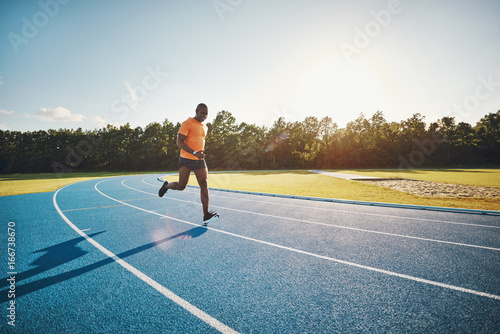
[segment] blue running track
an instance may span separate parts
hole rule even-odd
[[[211,207],[220,213],[221,218],[207,228],[203,227],[198,188],[188,188],[182,192],[170,191],[162,198],[157,197],[159,175],[141,175],[87,181],[66,186],[55,192],[5,197],[0,198],[2,227],[0,233],[2,245],[0,294],[1,314],[0,332],[39,333],[383,333],[497,333],[500,328],[500,216],[442,212],[333,203],[211,191]],[[8,222],[15,223],[15,287],[8,282],[7,245]],[[9,322],[7,306],[15,299],[15,332]],[[8,291],[15,288],[15,298],[8,298]]]

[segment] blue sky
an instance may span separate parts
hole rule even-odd
[[[496,0],[457,1],[399,0],[382,1],[288,0],[210,0],[172,1],[90,0],[86,1],[52,0],[31,1],[1,0],[0,5],[0,129],[27,131],[43,129],[73,128],[96,129],[107,123],[118,125],[128,122],[135,127],[167,119],[175,123],[193,115],[195,106],[202,101],[209,106],[209,122],[219,110],[228,110],[241,122],[270,126],[280,115],[291,121],[302,121],[306,116],[330,117],[342,127],[362,113],[369,117],[378,110],[382,110],[388,121],[399,121],[419,112],[431,123],[447,115],[474,125],[483,115],[500,110],[500,2]]]

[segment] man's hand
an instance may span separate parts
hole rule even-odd
[[[199,158],[200,159],[204,159],[205,157],[204,150],[199,150],[201,151],[197,151],[195,157]]]

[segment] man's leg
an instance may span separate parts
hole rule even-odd
[[[200,187],[200,192],[201,200],[203,208],[203,214],[205,215],[208,213],[209,209],[209,192],[207,178],[208,180],[208,170],[207,168],[203,168],[194,171],[199,185]]]
[[[178,182],[174,182],[168,183],[167,189],[177,190],[181,191],[185,189],[188,183],[190,175],[191,170],[185,166],[181,166],[179,170],[179,180]]]

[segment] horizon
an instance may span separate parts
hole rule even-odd
[[[144,125],[137,125],[135,126],[129,123],[117,124],[111,124],[109,123],[103,126],[90,129],[90,128],[73,127],[73,128],[64,127],[58,128],[52,128],[29,130],[24,131],[20,130],[0,129],[0,131],[20,132],[22,133],[53,130],[54,131],[69,130],[74,132],[80,129],[85,132],[96,132],[105,129],[109,126],[117,129],[128,124],[133,129],[140,128],[144,130],[148,126],[156,123],[162,125],[167,121],[171,123],[175,126],[180,124],[184,121],[172,121],[166,118],[161,121],[153,121]],[[367,115],[362,113],[354,119],[348,122],[343,126],[341,126],[332,119],[332,124],[337,125],[337,130],[345,129],[349,123],[355,122],[358,118],[363,116],[366,120],[370,120],[373,115]],[[297,122],[301,123],[310,117],[316,117],[319,122],[325,117],[329,117],[328,115],[318,119],[316,116],[307,116],[301,120],[289,121],[283,115],[282,117],[286,124]],[[433,121],[427,121],[426,116],[421,114],[422,120],[425,124],[427,131],[432,123],[436,123],[442,119],[437,119]],[[241,122],[236,119],[236,124],[239,125],[243,123],[250,125],[254,125],[258,127],[263,127],[268,131],[272,126],[261,125],[254,123],[250,123],[242,121]],[[384,114],[382,113],[387,124],[396,123],[400,123],[408,119],[402,119],[395,121],[390,121],[386,119]],[[462,122],[470,125],[473,127],[477,126],[480,121],[479,119],[478,121],[474,123]],[[209,124],[213,123],[213,119],[212,121],[205,121],[204,124]],[[496,114],[493,112],[482,116],[481,119],[490,114]],[[461,124],[455,118],[455,125]],[[216,113],[224,111],[229,112],[234,117],[230,111],[222,110]],[[192,117],[188,116],[185,120]],[[279,119],[276,117],[275,121]],[[499,110],[496,112],[500,112],[500,108]]]
[[[362,113],[368,118],[380,110],[388,122],[398,122],[420,112],[430,124],[446,116],[474,126],[482,117],[500,110],[500,2],[493,0],[482,0],[473,2],[390,0],[329,1],[325,0],[257,2],[219,0],[180,3],[151,0],[141,2],[42,0],[29,3],[7,0],[0,3],[1,34],[0,77],[0,129],[21,132],[55,129],[74,129],[97,130],[109,124],[119,126],[127,123],[136,128],[167,119],[175,124],[191,117],[197,104],[204,101],[209,107],[209,122],[222,110],[228,111],[240,122],[268,127],[281,116],[288,122],[301,121],[310,115],[320,119],[328,115],[342,129]]]

